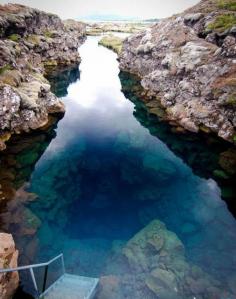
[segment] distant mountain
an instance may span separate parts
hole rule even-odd
[[[105,21],[109,22],[114,21],[129,21],[131,22],[136,21],[140,21],[141,19],[137,17],[126,16],[112,15],[99,15],[93,14],[95,15],[91,15],[78,17],[79,20],[84,21],[100,22]]]
[[[154,18],[150,19],[147,19],[143,21],[146,22],[155,23],[160,21],[160,19]]]

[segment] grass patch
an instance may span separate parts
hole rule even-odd
[[[213,30],[215,30],[219,32],[224,32],[226,30],[231,28],[236,25],[236,15],[230,14],[226,14],[224,15],[218,16],[215,20],[215,21],[208,25],[208,29]]]
[[[53,36],[53,32],[49,31],[45,31],[44,34],[45,37],[48,38],[52,38]]]
[[[227,10],[236,11],[236,1],[234,0],[220,0],[218,3],[218,8]]]
[[[111,35],[103,37],[99,42],[99,45],[101,45],[108,48],[112,50],[118,54],[120,53],[122,49],[123,39],[120,38],[112,35]]]
[[[4,74],[4,72],[5,72],[12,69],[13,68],[9,65],[4,65],[6,66],[0,67],[0,75]]]
[[[9,36],[8,35],[8,39],[14,42],[19,42],[19,41],[21,37],[19,34],[13,34]]]
[[[235,93],[231,95],[230,95],[228,99],[227,100],[226,104],[227,106],[236,107],[236,93]]]
[[[27,38],[27,41],[32,44],[37,45],[39,44],[40,40],[39,36],[34,34],[31,35],[30,34]]]

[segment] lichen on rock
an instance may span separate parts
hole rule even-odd
[[[64,105],[51,91],[49,82],[45,79],[44,75],[53,67],[74,65],[80,63],[80,57],[78,52],[78,48],[85,39],[85,25],[79,22],[68,20],[63,22],[55,15],[43,12],[35,9],[20,5],[13,4],[9,4],[4,6],[0,5],[0,99],[0,136],[30,131],[45,126],[48,122],[49,118],[49,114],[64,113],[65,109]],[[0,150],[5,149],[5,138],[0,137]]]
[[[140,33],[128,37],[124,42],[119,58],[121,70],[140,76],[142,87],[160,103],[167,115],[165,119],[172,123],[174,122],[187,130],[198,133],[203,127],[206,131],[211,132],[228,141],[234,142],[236,122],[235,114],[236,110],[234,103],[236,88],[235,80],[236,68],[236,38],[235,34],[236,16],[230,1],[221,2],[206,0],[202,0],[201,2],[183,13],[161,21]]]

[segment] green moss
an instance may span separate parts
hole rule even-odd
[[[227,100],[226,105],[229,106],[236,107],[236,94],[234,94],[230,96],[229,97]]]
[[[40,39],[38,35],[33,34],[31,36],[30,34],[27,38],[27,41],[35,45],[38,45],[40,41]]]
[[[218,3],[218,8],[223,9],[234,11],[236,11],[236,1],[234,0],[220,0]]]
[[[221,179],[227,179],[230,177],[222,170],[217,170],[219,169],[215,170],[213,171],[215,172],[213,172],[215,176]]]
[[[120,53],[122,49],[122,45],[123,41],[121,38],[111,35],[110,36],[106,36],[102,38],[99,42],[99,45],[101,45],[108,48],[112,50],[118,54]]]
[[[10,39],[10,40],[15,42],[19,42],[19,41],[21,37],[21,36],[17,34],[13,34],[9,36],[8,35],[8,39]]]
[[[54,67],[58,65],[57,61],[55,60],[47,60],[44,62],[44,66],[47,67]]]
[[[45,31],[44,34],[44,36],[48,38],[52,38],[53,36],[53,32],[49,31]]]
[[[219,16],[213,22],[208,25],[208,29],[213,30],[215,30],[219,32],[224,32],[226,30],[231,28],[236,25],[236,16],[232,14],[227,14]]]
[[[4,65],[6,66],[0,67],[0,75],[4,74],[4,72],[5,72],[12,69],[13,68],[9,65]]]

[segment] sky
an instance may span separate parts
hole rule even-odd
[[[199,2],[198,0],[16,0],[12,1],[6,0],[0,0],[0,4],[10,3],[9,2],[22,4],[57,14],[63,19],[72,18],[78,18],[85,17],[89,15],[113,15],[137,17],[142,19],[153,18],[161,18],[170,16],[183,10]]]

